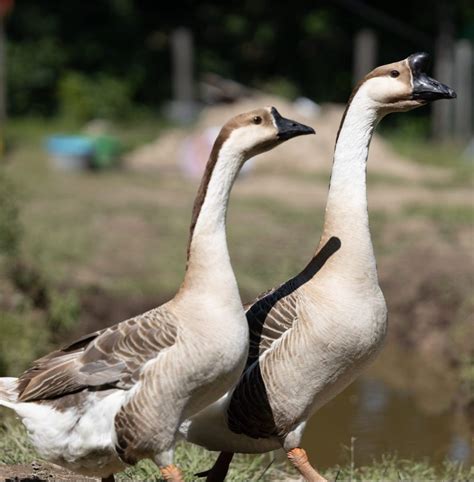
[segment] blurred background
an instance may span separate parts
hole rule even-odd
[[[321,230],[335,138],[344,106],[356,81],[377,65],[399,60],[418,50],[432,54],[434,77],[456,89],[459,98],[384,119],[374,139],[368,166],[369,209],[380,278],[389,308],[389,341],[373,367],[312,419],[304,440],[312,459],[321,469],[351,460],[358,466],[390,453],[439,466],[447,460],[472,463],[471,431],[474,424],[474,306],[473,79],[474,5],[471,0],[378,2],[357,0],[271,2],[260,0],[237,2],[171,2],[163,6],[153,1],[128,0],[70,1],[0,0],[0,375],[18,375],[31,360],[80,335],[114,323],[162,303],[174,294],[183,277],[191,207],[199,178],[218,129],[231,115],[270,103],[283,114],[316,127],[317,136],[295,140],[250,162],[234,188],[228,222],[230,252],[244,302],[287,279],[304,267],[317,244]]]

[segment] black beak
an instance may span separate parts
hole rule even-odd
[[[292,120],[282,117],[276,109],[272,106],[271,112],[275,121],[278,131],[277,136],[279,140],[287,140],[298,136],[310,134],[315,134],[315,130],[310,127]]]
[[[408,62],[412,72],[413,78],[413,84],[412,99],[417,100],[432,101],[440,99],[452,99],[457,97],[455,91],[446,85],[441,83],[430,77],[423,71],[427,67],[429,56],[427,53],[417,53],[408,57]]]

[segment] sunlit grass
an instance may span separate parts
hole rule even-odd
[[[397,132],[388,134],[386,138],[395,150],[403,156],[423,165],[450,169],[451,174],[449,178],[438,181],[428,180],[424,181],[424,185],[436,189],[445,189],[459,187],[472,186],[474,182],[474,167],[471,160],[467,159],[463,153],[465,146],[455,143],[440,143],[435,141],[425,140],[419,137],[409,137]]]
[[[330,480],[358,482],[367,481],[420,481],[424,480],[437,481],[469,481],[474,477],[474,469],[461,464],[447,461],[440,467],[435,467],[429,463],[429,460],[417,461],[401,459],[393,455],[387,455],[367,466],[358,466],[356,458],[342,466],[336,466],[321,472]],[[234,458],[226,482],[298,480],[298,476],[294,469],[282,462],[273,463],[266,469],[272,459],[270,454],[263,455],[238,455]],[[24,428],[20,423],[9,419],[0,429],[0,464],[29,464],[35,461],[42,462],[31,445]],[[217,454],[193,445],[181,443],[176,448],[175,462],[183,469],[186,480],[196,480],[193,474],[211,467],[216,459]],[[155,464],[147,459],[115,476],[118,481],[133,481],[159,480],[159,472]]]
[[[42,461],[35,451],[29,440],[25,428],[18,422],[8,418],[0,428],[0,464],[29,464],[35,461]],[[237,455],[233,461],[229,474],[226,480],[231,481],[247,481],[258,480],[265,471],[265,475],[261,480],[283,480],[287,478],[285,465],[274,463],[266,472],[265,468],[271,459],[269,455]],[[209,452],[197,446],[180,442],[176,448],[175,461],[183,471],[188,481],[196,480],[193,474],[211,468],[218,453]],[[160,480],[160,475],[157,467],[151,460],[143,460],[134,467],[130,467],[116,477],[117,480],[132,481]]]
[[[474,205],[470,206],[466,205],[432,205],[428,206],[420,204],[411,204],[405,207],[404,211],[405,215],[427,218],[443,226],[451,226],[474,225]]]

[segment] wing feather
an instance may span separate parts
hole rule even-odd
[[[157,356],[159,352],[175,343],[178,330],[176,321],[163,306],[108,328],[85,336],[69,345],[38,360],[19,379],[19,401],[27,401],[52,399],[87,389],[105,389],[113,387],[124,389],[130,388],[138,379],[141,367],[148,361]]]

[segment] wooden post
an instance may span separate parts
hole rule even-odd
[[[377,39],[375,33],[369,29],[363,29],[358,31],[354,39],[353,66],[353,84],[355,84],[376,66],[377,56]]]
[[[173,76],[173,92],[172,115],[177,121],[184,123],[189,122],[192,118],[194,111],[193,65],[193,44],[192,35],[189,29],[182,27],[175,30],[171,36],[171,48]]]
[[[3,17],[4,16],[0,15],[0,160],[2,159],[4,154],[5,148],[5,125],[7,112],[6,107],[6,69],[5,71],[6,63],[6,50],[5,41],[4,22]]]
[[[435,53],[434,76],[437,80],[450,86],[453,85],[453,33],[454,27],[448,11],[442,10],[440,14],[440,23],[439,34],[436,43]],[[432,103],[432,137],[438,140],[444,141],[452,137],[453,107],[454,102],[443,100]],[[441,17],[444,11],[445,18]]]
[[[473,46],[469,40],[460,40],[455,44],[454,55],[454,73],[453,86],[458,96],[457,100],[453,103],[454,107],[454,129],[455,137],[461,141],[468,141],[472,135],[473,123],[472,119],[474,99],[473,94],[473,81],[474,83],[473,70],[474,66],[473,59]]]

